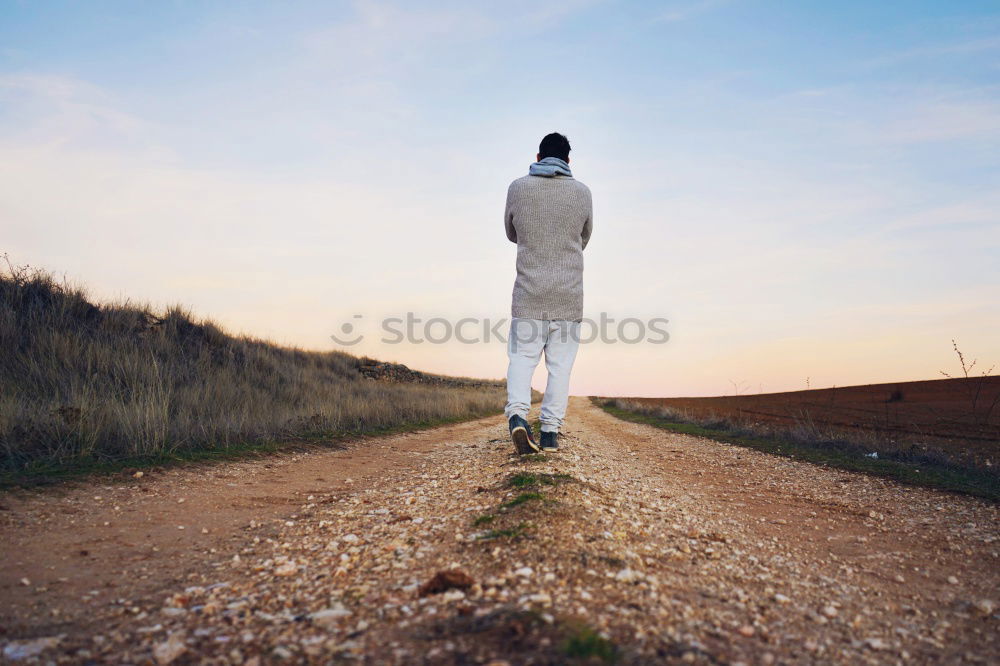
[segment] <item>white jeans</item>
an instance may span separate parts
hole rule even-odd
[[[508,401],[505,410],[507,419],[515,415],[527,418],[531,402],[531,380],[543,352],[548,376],[541,408],[541,430],[547,432],[558,432],[563,422],[567,406],[571,370],[578,350],[580,322],[515,318],[511,322],[508,344],[509,362],[507,376]]]

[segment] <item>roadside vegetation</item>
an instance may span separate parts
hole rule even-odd
[[[1000,501],[1000,470],[991,464],[966,464],[926,451],[894,446],[873,452],[871,442],[861,442],[824,436],[814,427],[780,427],[742,423],[717,415],[701,417],[671,407],[646,403],[625,398],[590,398],[594,403],[612,415],[627,421],[646,424],[674,432],[703,437],[814,463],[886,477],[906,483],[959,492]]]
[[[550,506],[556,504],[557,500],[543,493],[542,489],[552,489],[559,485],[577,481],[571,475],[563,473],[539,473],[519,472],[507,477],[499,488],[516,493],[507,492],[508,499],[498,504],[495,511],[477,516],[472,520],[472,528],[489,528],[476,534],[475,540],[490,540],[502,538],[514,539],[525,535],[533,525],[521,519],[523,515],[522,510],[526,509],[530,512],[537,512],[540,506]],[[524,462],[527,456],[521,456],[518,461]]]
[[[92,303],[84,290],[37,269],[7,264],[0,269],[0,483],[31,483],[85,472],[162,463],[177,460],[235,456],[297,443],[325,443],[359,435],[436,425],[500,412],[504,401],[503,383],[409,372],[372,377],[373,361],[338,352],[315,352],[282,346],[245,336],[235,336],[177,306],[161,311],[131,303]]]

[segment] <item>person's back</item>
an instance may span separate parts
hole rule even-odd
[[[542,140],[536,162],[529,167],[529,175],[516,179],[508,188],[504,219],[508,240],[517,243],[517,274],[512,295],[512,317],[508,354],[508,403],[505,411],[517,451],[521,454],[539,450],[526,419],[530,406],[531,377],[543,351],[549,376],[541,410],[542,435],[541,450],[557,451],[557,434],[562,424],[567,404],[570,373],[579,342],[579,328],[583,313],[583,251],[590,238],[592,227],[592,203],[589,188],[573,178],[569,165],[569,141],[561,134],[549,134]]]
[[[508,239],[518,244],[517,274],[512,297],[512,317],[551,320],[581,321],[583,290],[582,284],[583,258],[582,252],[589,240],[591,228],[591,194],[586,186],[572,177],[557,173],[551,176],[528,175],[517,179],[509,186],[505,216]]]

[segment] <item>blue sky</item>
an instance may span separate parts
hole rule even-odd
[[[509,306],[514,248],[502,237],[501,212],[506,184],[526,170],[541,135],[555,129],[570,135],[575,173],[595,194],[595,230],[585,277],[587,314],[669,317],[672,341],[664,346],[592,346],[581,353],[573,388],[576,393],[711,394],[732,392],[732,382],[775,390],[869,382],[927,378],[952,368],[950,338],[983,363],[1000,362],[1000,20],[996,2],[690,2],[324,3],[0,3],[0,247],[16,261],[55,269],[91,286],[96,296],[188,305],[233,329],[315,349],[333,348],[327,335],[357,312],[369,319],[411,310],[431,316],[505,316]],[[500,376],[505,368],[502,346],[383,345],[371,338],[352,350],[452,374]]]

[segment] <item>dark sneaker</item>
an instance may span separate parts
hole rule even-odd
[[[539,451],[538,445],[534,441],[529,423],[523,418],[517,415],[513,415],[509,420],[510,433],[517,453],[522,455],[537,452]]]
[[[558,437],[558,432],[553,432],[541,431],[540,446],[542,452],[555,452],[559,450],[557,441]]]

